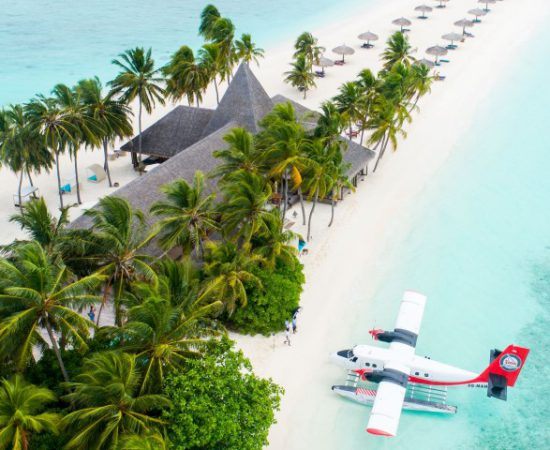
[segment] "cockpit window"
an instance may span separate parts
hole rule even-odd
[[[348,359],[354,357],[353,350],[351,349],[345,349],[347,350],[342,350],[337,352],[337,355],[341,356]]]

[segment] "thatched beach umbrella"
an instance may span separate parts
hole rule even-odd
[[[429,6],[425,5],[420,5],[415,8],[415,11],[419,11],[422,12],[422,15],[418,17],[421,19],[427,19],[426,13],[428,12],[432,12],[433,9]]]
[[[436,0],[439,1],[439,6],[438,4],[437,8],[444,8],[447,6],[443,3],[446,3],[450,1],[448,0]]]
[[[466,19],[462,19],[454,23],[455,27],[456,26],[462,27],[463,31],[463,35],[467,35],[466,30],[467,27],[471,27],[474,25],[473,21]]]
[[[334,61],[330,59],[323,56],[316,61],[315,65],[319,67],[321,67],[323,75],[325,72],[325,67],[329,67],[334,66]]]
[[[452,32],[447,34],[442,35],[442,39],[450,41],[450,43],[447,47],[447,49],[454,49],[458,46],[454,45],[454,41],[459,41],[463,39],[463,35],[456,33]]]
[[[345,61],[345,55],[351,55],[355,53],[354,49],[350,47],[345,45],[342,45],[337,47],[332,50],[335,54],[342,55],[342,63],[346,62]]]
[[[362,45],[364,46],[362,47],[369,48],[373,47],[373,45],[369,43],[372,41],[377,41],[379,37],[374,33],[368,31],[363,33],[358,36],[358,39],[366,41],[366,43]]]
[[[431,69],[435,67],[435,65],[433,61],[423,58],[424,59],[416,60],[413,64],[413,65],[420,66],[420,65],[424,65]]]
[[[403,32],[405,26],[409,26],[413,23],[411,21],[403,17],[402,17],[392,21],[392,24],[400,26],[400,31]]]
[[[426,51],[426,53],[435,56],[435,64],[438,65],[439,61],[439,57],[442,56],[446,55],[448,52],[446,48],[438,45],[430,47]]]
[[[485,4],[485,12],[489,12],[490,10],[488,6],[490,4],[495,4],[496,2],[496,0],[478,0],[478,4],[479,3]]]
[[[468,11],[468,13],[475,16],[474,22],[478,23],[482,21],[479,18],[479,17],[484,16],[488,13],[486,11],[482,9],[476,8],[477,9],[472,9]]]

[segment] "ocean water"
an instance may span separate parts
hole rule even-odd
[[[342,14],[346,7],[359,4],[364,5],[377,0],[316,0],[315,4],[290,0],[267,1],[263,0],[161,0],[155,1],[129,0],[0,0],[0,62],[0,105],[16,102],[24,102],[37,93],[48,93],[57,82],[71,84],[83,78],[96,75],[106,82],[117,74],[110,61],[125,50],[137,46],[152,47],[155,60],[162,65],[176,49],[185,43],[195,49],[202,45],[202,40],[197,34],[200,12],[207,3],[214,3],[223,15],[234,20],[239,37],[242,32],[251,33],[255,42],[261,47],[266,48],[298,35],[313,25],[319,26]]]
[[[439,417],[423,413],[403,412],[397,437],[390,439],[373,438],[363,431],[368,419],[368,408],[348,402],[340,410],[333,429],[339,431],[324,448],[355,449],[474,449],[479,450],[550,449],[550,357],[550,109],[549,60],[541,57],[550,41],[550,33],[546,28],[533,38],[479,109],[471,128],[438,175],[427,184],[408,234],[393,245],[376,298],[364,312],[358,305],[357,322],[351,325],[356,343],[367,341],[367,331],[373,324],[364,322],[365,317],[376,318],[376,326],[392,327],[403,290],[408,288],[418,290],[429,296],[417,348],[418,353],[476,372],[482,371],[488,365],[490,348],[502,349],[512,343],[529,347],[531,352],[515,387],[508,390],[508,402],[487,398],[484,390],[464,389],[449,390],[449,403],[458,405],[457,416]],[[355,289],[360,290],[366,280],[358,280]]]

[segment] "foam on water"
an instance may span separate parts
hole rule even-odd
[[[0,105],[26,101],[37,93],[48,93],[57,82],[71,84],[82,78],[96,75],[106,81],[112,78],[118,70],[109,62],[123,51],[136,46],[152,47],[155,60],[162,65],[178,47],[185,44],[197,49],[203,41],[197,34],[200,11],[209,2],[201,0],[165,0],[161,1],[111,0],[2,0],[0,19],[0,81]],[[316,0],[314,8],[311,3],[292,0],[215,0],[215,4],[223,15],[232,18],[237,28],[237,33],[250,32],[258,45],[265,48],[295,36],[313,25],[318,26],[328,22],[345,7],[360,4],[365,5],[365,0]]]
[[[408,234],[393,247],[391,270],[387,270],[373,304],[360,317],[376,318],[376,326],[393,326],[402,291],[410,287],[428,294],[428,301],[417,349],[419,353],[473,371],[480,371],[487,365],[491,348],[502,348],[511,343],[531,347],[531,353],[515,388],[509,389],[507,403],[488,398],[482,390],[464,389],[450,390],[449,403],[459,405],[458,414],[452,417],[436,417],[428,414],[404,412],[397,438],[386,440],[370,436],[363,432],[368,416],[368,408],[346,402],[340,407],[334,428],[339,433],[326,448],[428,449],[544,449],[550,446],[549,416],[550,339],[548,334],[550,314],[550,135],[549,119],[550,89],[547,79],[550,62],[540,57],[550,39],[549,30],[545,30],[530,42],[531,47],[517,61],[478,112],[473,125],[443,169],[427,186],[417,208],[417,215]],[[370,325],[358,320],[353,329],[354,342],[366,342]],[[358,280],[356,289],[360,290],[362,281]]]

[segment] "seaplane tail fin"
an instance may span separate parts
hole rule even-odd
[[[490,357],[490,364],[479,376],[475,381],[478,382],[486,382],[488,386],[487,396],[503,400],[507,399],[507,387],[512,387],[514,386],[529,353],[529,349],[522,347],[513,345],[509,345],[504,351],[495,350],[491,350]]]
[[[501,351],[495,349],[490,352],[490,364],[480,375],[476,381],[489,381],[489,375],[493,374],[504,377],[506,380],[506,385],[510,387],[514,386],[529,353],[529,349],[514,345],[509,345],[505,350]]]

